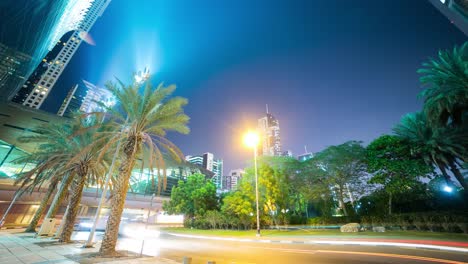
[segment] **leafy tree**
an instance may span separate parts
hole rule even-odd
[[[255,211],[255,193],[254,186],[247,184],[241,184],[247,181],[241,181],[237,184],[239,184],[239,188],[235,191],[230,193],[224,197],[223,202],[221,209],[224,214],[229,215],[234,215],[240,218],[244,216],[252,216]]]
[[[468,108],[468,42],[465,42],[462,46],[456,47],[451,51],[439,51],[437,59],[430,59],[429,62],[423,63],[423,68],[417,71],[423,75],[420,79],[421,83],[427,87],[421,94],[424,99],[424,110],[430,122],[438,126],[443,126],[448,125],[453,126],[457,126],[461,125],[466,115]]]
[[[173,131],[184,134],[190,133],[187,125],[189,118],[183,111],[183,106],[187,105],[187,100],[180,97],[169,98],[175,90],[175,85],[164,87],[161,83],[155,90],[148,81],[142,92],[137,82],[127,86],[118,80],[118,85],[110,82],[106,86],[119,103],[116,108],[110,108],[103,104],[100,105],[107,110],[107,114],[111,119],[112,133],[107,133],[108,139],[108,145],[101,151],[105,152],[119,141],[122,141],[121,159],[118,176],[116,178],[110,208],[110,213],[100,251],[100,255],[114,255],[118,236],[119,226],[129,185],[130,176],[138,157],[145,155],[149,161],[148,165],[151,172],[156,168],[158,179],[158,192],[166,186],[166,173],[163,153],[165,152],[171,155],[175,160],[180,161],[183,156],[180,150],[166,138],[167,131]]]
[[[384,135],[371,142],[367,148],[367,161],[368,171],[373,175],[369,183],[381,184],[388,196],[388,214],[392,214],[392,200],[394,196],[402,193],[411,191],[411,189],[418,185],[420,177],[425,177],[432,172],[432,168],[426,164],[422,158],[412,155],[411,146],[406,142],[396,136]]]
[[[222,222],[223,220],[222,215],[219,211],[215,210],[207,210],[204,216],[207,221],[209,222],[212,229],[216,229]]]
[[[319,168],[323,170],[326,176],[326,181],[330,188],[335,190],[341,208],[345,216],[350,215],[346,207],[346,200],[349,199],[352,203],[355,198],[351,195],[357,196],[363,192],[363,178],[366,176],[365,151],[360,142],[356,141],[349,141],[340,145],[329,147],[316,155],[317,164]]]
[[[333,208],[335,208],[335,204],[333,202],[333,197],[331,188],[329,186],[327,174],[321,167],[321,160],[315,156],[315,157],[302,163],[298,172],[298,176],[293,183],[293,188],[297,191],[296,193],[302,196],[306,202],[306,216],[309,217],[308,208],[309,204],[315,207],[319,211],[321,215],[328,216],[332,215]]]
[[[173,187],[170,201],[163,204],[163,209],[171,214],[185,214],[186,217],[203,216],[207,211],[216,209],[217,207],[216,186],[209,180],[207,180],[203,174],[194,174],[188,177],[187,176],[187,181],[179,181],[178,185]]]
[[[421,155],[427,163],[432,165],[440,170],[449,184],[450,178],[446,170],[451,171],[457,180],[464,189],[468,191],[468,185],[460,170],[462,166],[460,161],[464,161],[468,160],[467,152],[468,140],[468,130],[463,127],[454,127],[456,128],[432,126],[427,120],[425,114],[419,113],[408,114],[402,118],[401,122],[394,128],[394,132],[401,138],[410,142],[413,154]]]

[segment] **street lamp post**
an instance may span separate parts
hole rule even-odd
[[[258,184],[258,180],[257,159],[257,146],[259,142],[259,137],[257,133],[253,132],[249,132],[245,135],[244,139],[244,143],[249,147],[253,148],[254,154],[254,161],[255,181],[256,201],[256,216],[257,228],[257,232],[256,236],[258,237],[261,235],[260,232],[260,228],[259,207],[259,201]]]
[[[109,187],[110,181],[114,168],[116,159],[120,150],[121,146],[122,138],[119,138],[117,144],[115,152],[104,183],[103,189],[100,200],[98,205],[90,232],[87,241],[82,247],[89,248],[93,247],[93,240],[99,219],[101,210],[106,198],[108,189]],[[123,133],[127,124],[128,120],[128,117],[127,117],[123,126],[122,125],[121,133]],[[104,117],[102,121],[103,123],[104,119]]]
[[[259,209],[259,200],[258,185],[258,181],[257,162],[257,147],[255,144],[254,149],[254,163],[255,177],[256,201],[256,210],[257,232],[256,236],[260,237],[260,228]]]

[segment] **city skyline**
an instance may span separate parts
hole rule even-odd
[[[2,263],[51,263],[59,262],[100,263],[329,263],[465,263],[468,244],[468,0],[374,1],[246,0],[228,1],[194,0],[155,1],[151,0],[0,0],[0,247]]]
[[[463,42],[467,37],[428,1],[398,1],[379,3],[364,1],[358,6],[348,3],[310,3],[306,1],[287,3],[280,1],[241,1],[227,5],[211,5],[205,1],[184,4],[143,1],[138,5],[127,6],[123,1],[113,0],[90,33],[97,46],[81,45],[56,84],[65,90],[56,89],[49,94],[47,111],[56,113],[69,88],[82,78],[101,86],[116,76],[128,82],[134,73],[149,67],[153,76],[151,80],[155,84],[163,81],[167,84],[174,83],[178,87],[176,94],[190,99],[186,111],[191,118],[191,132],[189,136],[168,135],[186,153],[198,153],[206,149],[223,156],[226,169],[244,167],[251,159],[250,151],[239,144],[245,130],[256,128],[256,119],[264,113],[264,105],[268,103],[281,123],[282,146],[296,154],[302,153],[303,146],[307,145],[311,152],[318,152],[328,146],[354,139],[368,142],[381,134],[389,133],[404,113],[418,110],[423,102],[417,96],[421,89],[416,71],[421,63],[441,49],[448,49]],[[289,30],[289,38],[283,38],[281,28]],[[117,21],[112,18],[124,16],[130,19]],[[238,17],[246,17],[238,25]],[[215,48],[205,48],[214,43]]]

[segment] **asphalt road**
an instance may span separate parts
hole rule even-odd
[[[429,250],[413,248],[404,248],[389,246],[368,246],[292,244],[222,241],[175,237],[163,233],[158,239],[145,239],[143,253],[149,255],[155,255],[182,263],[183,257],[191,257],[193,264],[201,263],[205,264],[209,261],[213,261],[217,264],[233,263],[238,264],[256,263],[260,264],[293,263],[317,263],[321,264],[334,263],[342,264],[347,263],[442,263],[468,263],[468,254],[464,253],[452,252],[437,250]],[[132,242],[136,249],[141,248],[142,243]]]

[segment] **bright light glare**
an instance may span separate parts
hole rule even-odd
[[[146,81],[150,76],[149,70],[146,66],[143,71],[141,71],[137,72],[134,76],[135,82],[138,84],[140,84]]]
[[[453,190],[454,189],[448,186],[444,186],[443,190],[446,192],[451,193]]]
[[[121,227],[121,234],[126,237],[137,239],[151,239],[158,238],[160,235],[160,231],[155,229],[154,228],[153,226],[149,228],[145,228],[145,224],[133,223],[129,223],[122,226]]]
[[[257,146],[259,142],[259,137],[257,133],[253,131],[249,131],[244,137],[244,143],[247,147],[252,148]]]
[[[79,226],[83,228],[91,228],[93,225],[93,223],[89,222],[81,222],[83,223],[79,223]]]

